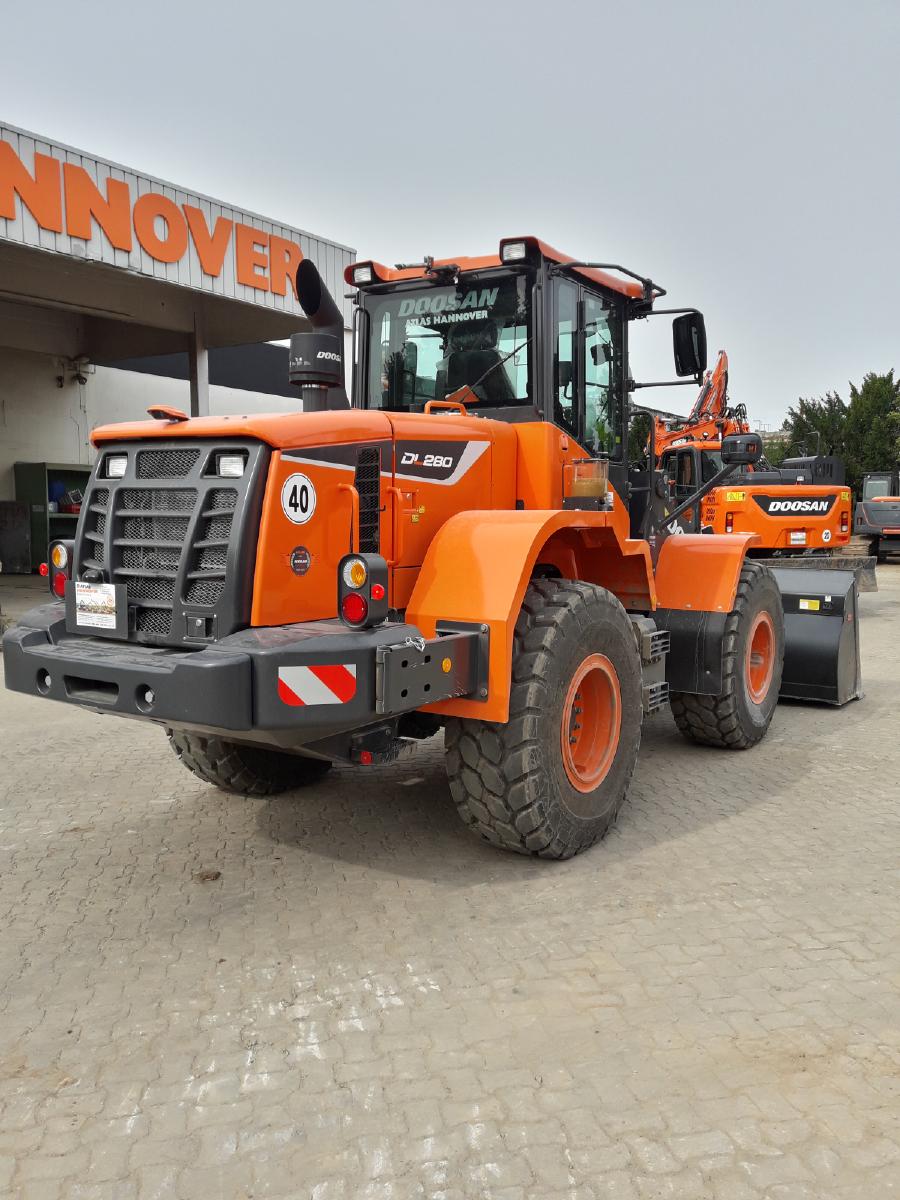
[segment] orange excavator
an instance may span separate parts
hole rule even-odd
[[[851,494],[845,485],[842,461],[829,455],[786,459],[779,469],[771,467],[764,459],[730,478],[724,486],[709,491],[698,508],[685,511],[679,521],[685,531],[758,534],[760,539],[750,553],[761,557],[795,555],[810,552],[829,554],[848,543],[851,535]],[[722,349],[713,368],[705,373],[698,397],[688,417],[681,422],[654,418],[652,451],[657,467],[663,472],[673,508],[721,470],[721,447],[723,436],[751,433],[744,404],[730,405],[728,394],[728,357]]]

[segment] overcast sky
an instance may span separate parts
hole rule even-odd
[[[500,237],[533,232],[569,254],[624,263],[664,283],[674,304],[693,304],[705,311],[711,348],[730,352],[732,393],[757,419],[774,424],[797,397],[847,389],[867,371],[899,367],[900,295],[900,4],[895,0],[608,2],[471,0],[286,3],[258,0],[253,6],[159,1],[150,6],[46,1],[5,7],[0,115],[12,123],[344,243],[385,262],[493,251]],[[634,340],[631,365],[636,378],[659,378],[671,362],[659,330]],[[686,408],[692,395],[675,389],[655,396],[663,405]]]

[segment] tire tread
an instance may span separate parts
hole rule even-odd
[[[181,730],[166,729],[167,738],[174,753],[184,766],[200,779],[225,791],[250,796],[263,797],[316,783],[326,775],[332,764],[328,760],[313,759],[261,747],[245,745],[217,737],[210,737]]]
[[[570,823],[563,837],[548,805],[544,803],[534,780],[534,764],[540,757],[539,718],[550,696],[552,668],[567,644],[563,627],[565,618],[574,616],[582,630],[591,627],[591,608],[598,604],[614,610],[618,619],[628,619],[617,598],[602,588],[579,581],[544,578],[531,580],[515,627],[509,719],[504,724],[458,719],[449,720],[446,727],[447,765],[451,794],[463,823],[491,844],[519,853],[559,859],[571,857],[602,839],[618,816],[618,804],[611,809],[604,822],[582,821],[580,830]],[[631,760],[622,794],[626,792],[635,766]]]

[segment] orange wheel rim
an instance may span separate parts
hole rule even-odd
[[[618,748],[621,726],[621,694],[617,674],[610,660],[602,654],[592,654],[585,658],[575,671],[567,691],[561,717],[561,744],[563,765],[568,779],[573,788],[582,793],[594,791],[608,774]]]
[[[754,703],[759,704],[766,698],[773,677],[775,656],[775,633],[772,619],[767,611],[758,613],[751,628],[747,643],[746,664],[746,680],[749,697]]]

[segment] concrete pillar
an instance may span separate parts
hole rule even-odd
[[[209,415],[209,393],[208,354],[205,335],[205,324],[202,312],[194,311],[194,329],[189,341],[190,379],[190,416],[202,416]]]

